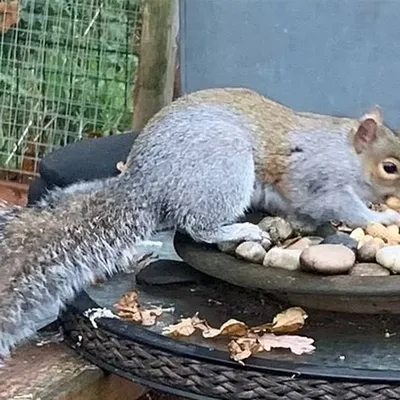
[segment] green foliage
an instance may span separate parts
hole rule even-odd
[[[21,155],[26,150],[28,141],[33,141],[46,147],[45,151],[80,139],[87,136],[102,136],[117,133],[130,127],[132,119],[132,97],[137,58],[133,53],[135,28],[139,15],[139,4],[133,0],[24,0],[21,5],[21,20],[18,26],[0,36],[0,166],[20,169]],[[43,146],[36,146],[36,156],[43,156]]]

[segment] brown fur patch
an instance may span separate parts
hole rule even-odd
[[[247,119],[255,139],[254,155],[257,175],[262,182],[275,185],[282,191],[286,191],[281,181],[288,169],[288,164],[291,154],[288,134],[296,129],[328,128],[334,126],[336,132],[339,125],[348,125],[350,130],[354,125],[356,120],[306,112],[297,112],[279,103],[265,97],[251,90],[242,88],[222,88],[201,90],[181,97],[155,115],[148,123],[149,127],[155,125],[172,110],[185,108],[185,106],[211,104],[226,106],[236,113]]]

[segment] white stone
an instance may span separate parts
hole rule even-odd
[[[314,272],[328,275],[341,274],[347,273],[354,265],[355,261],[355,255],[353,251],[344,245],[338,244],[320,244],[308,248],[303,251],[300,258],[301,268],[307,271]]]
[[[264,259],[263,264],[264,266],[269,267],[280,268],[288,270],[296,270],[300,268],[300,263],[299,259],[301,254],[303,250],[301,249],[286,249],[277,247],[273,247],[275,248],[270,249]]]
[[[258,243],[254,242],[243,242],[237,246],[235,252],[237,256],[244,259],[244,260],[260,264],[262,264],[265,256],[267,255],[266,251],[262,245]]]
[[[377,251],[376,255],[376,259],[377,263],[390,270],[394,273],[400,273],[400,245],[394,246],[388,246],[384,247]]]

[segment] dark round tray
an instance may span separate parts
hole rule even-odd
[[[385,277],[365,277],[345,275],[333,276],[322,276],[300,271],[288,271],[276,268],[266,268],[260,265],[238,259],[231,255],[220,252],[216,246],[197,243],[187,236],[177,233],[174,239],[174,244],[176,251],[181,258],[195,269],[211,276],[242,287],[262,290],[273,295],[278,299],[298,306],[324,310],[353,313],[365,313],[376,314],[383,313],[400,314],[400,276],[393,275]]]
[[[226,351],[227,342],[191,337],[178,340],[161,335],[161,329],[183,317],[192,316],[197,312],[213,326],[218,326],[230,318],[236,318],[254,326],[271,320],[275,314],[289,305],[278,303],[265,293],[247,289],[203,276],[194,282],[164,285],[136,285],[134,277],[130,275],[117,275],[101,286],[97,286],[80,295],[61,317],[66,341],[87,359],[106,370],[150,387],[194,399],[324,399],[380,399],[400,399],[400,344],[396,335],[400,322],[400,315],[356,315],[308,310],[309,318],[301,334],[315,339],[316,351],[310,355],[296,356],[287,351],[274,351],[262,353],[245,361],[245,365],[232,361]],[[154,327],[144,327],[120,320],[103,318],[96,320],[97,328],[82,314],[89,308],[104,307],[111,308],[121,295],[135,287],[138,291],[142,306],[152,305],[173,306],[175,310],[172,314],[165,313]],[[171,265],[171,276],[175,270]]]

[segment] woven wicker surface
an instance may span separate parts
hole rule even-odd
[[[179,390],[182,395],[192,398],[235,399],[249,399],[253,400],[262,399],[305,400],[309,399],[334,400],[360,400],[369,399],[377,400],[400,399],[400,385],[386,383],[376,384],[346,381],[332,381],[317,379],[306,379],[299,376],[292,376],[280,374],[265,374],[260,372],[243,369],[237,369],[215,363],[203,362],[188,358],[182,357],[125,339],[119,337],[101,328],[95,329],[86,318],[69,311],[63,317],[63,325],[67,340],[82,354],[104,368],[124,376],[131,377],[150,386],[163,386],[172,390]]]

